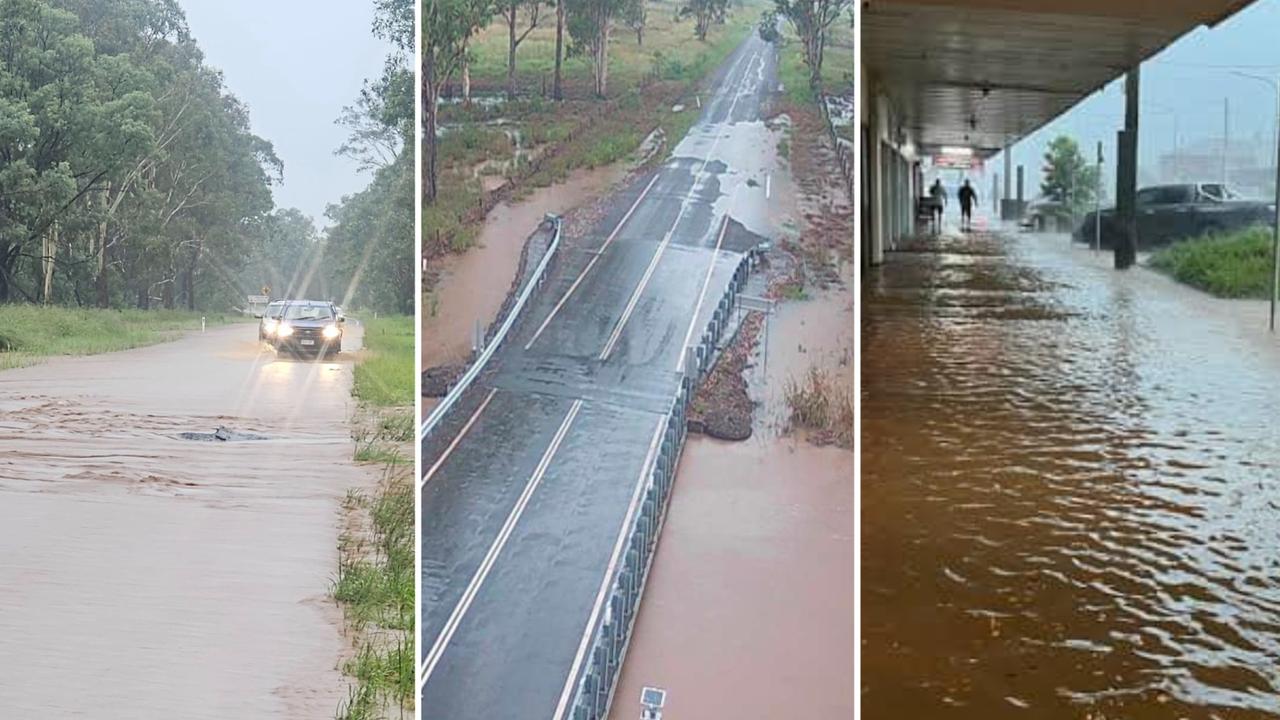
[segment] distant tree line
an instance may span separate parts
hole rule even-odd
[[[277,294],[292,283],[328,284],[339,299],[357,270],[365,271],[365,287],[387,264],[384,254],[398,250],[412,278],[412,189],[408,193],[407,229],[391,227],[392,193],[404,190],[394,179],[405,137],[412,137],[411,65],[402,51],[389,58],[383,79],[371,84],[343,119],[353,132],[344,152],[372,156],[378,141],[396,141],[368,189],[329,209],[335,225],[321,238],[309,218],[295,210],[275,210],[270,189],[285,172],[270,143],[250,132],[248,109],[227,90],[219,72],[205,63],[176,0],[0,0],[0,302],[55,303],[106,307],[227,308],[269,284]],[[401,289],[408,301],[370,287],[360,299],[412,308],[412,280]],[[392,37],[383,7],[376,30]]]

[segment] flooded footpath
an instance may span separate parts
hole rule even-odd
[[[977,233],[916,240],[865,277],[862,319],[862,704],[868,720],[900,718],[1243,719],[1280,717],[1280,342],[1269,336],[1254,307],[1214,300],[1142,268],[1116,273],[1109,254],[1094,254],[1060,236]]]
[[[348,649],[340,611],[328,594],[336,568],[341,501],[348,489],[373,483],[367,471],[354,465],[348,420],[352,409],[350,351],[359,347],[360,328],[349,321],[342,357],[324,363],[276,356],[256,341],[256,325],[241,323],[147,348],[85,357],[52,359],[31,367],[0,372],[0,675],[0,714],[5,717],[186,718],[307,719],[331,717],[348,690],[339,662]],[[221,427],[229,441],[183,439],[182,433],[212,433]]]

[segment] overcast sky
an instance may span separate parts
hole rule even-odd
[[[333,154],[347,136],[345,130],[334,123],[344,106],[354,103],[364,79],[378,76],[390,46],[372,35],[373,0],[345,0],[341,2],[304,2],[300,0],[178,0],[185,11],[191,31],[205,55],[208,64],[223,71],[226,87],[248,106],[254,133],[271,142],[284,165],[284,183],[273,190],[278,207],[297,207],[323,227],[329,223],[324,216],[325,206],[367,186],[371,176],[358,172],[355,163]]]
[[[1280,0],[1259,0],[1217,27],[1196,29],[1142,65],[1139,146],[1140,183],[1156,180],[1147,173],[1154,173],[1160,156],[1172,151],[1175,129],[1182,149],[1210,138],[1221,139],[1224,126],[1224,98],[1228,100],[1230,138],[1253,141],[1261,153],[1272,153],[1277,113],[1276,93],[1264,83],[1232,74],[1236,72],[1264,76],[1280,83],[1280,43],[1276,32],[1280,25]],[[1040,162],[1048,142],[1061,133],[1077,138],[1087,158],[1093,160],[1098,140],[1103,142],[1108,195],[1113,195],[1116,133],[1123,125],[1124,96],[1123,81],[1119,79],[1015,146],[1013,160],[1026,166],[1028,198],[1038,195]],[[1003,157],[998,155],[987,164],[987,172],[1003,172]],[[984,181],[990,192],[989,173]]]

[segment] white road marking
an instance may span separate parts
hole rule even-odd
[[[766,193],[766,199],[769,199],[771,196],[771,174],[766,174],[766,187],[765,189]]]
[[[680,358],[676,367],[676,372],[683,372],[687,354],[685,350],[689,345],[693,333],[711,280],[727,229],[730,217],[729,213],[726,212],[717,240],[698,299],[692,315],[688,329],[681,346]]]
[[[493,388],[474,412],[458,434],[428,471],[420,480],[420,486],[424,486],[429,479],[434,475],[468,432],[488,405],[498,390]]]
[[[599,249],[595,251],[594,256],[571,285],[567,292],[557,303],[535,332],[524,348],[527,352],[539,337],[576,289],[626,223],[657,180],[659,176],[656,172],[651,180]]]
[[[658,261],[670,242],[676,229],[688,208],[693,195],[698,188],[706,167],[715,151],[721,137],[721,133],[716,133],[711,146],[701,163],[699,170],[694,174],[692,184],[672,225],[665,235],[639,284],[634,291],[625,309],[598,358],[605,362],[614,349],[625,327],[657,265]],[[736,89],[733,100],[726,114],[726,118],[731,118],[734,109],[744,93],[751,66],[760,55],[754,52],[747,61],[747,67]]]
[[[665,416],[658,420],[652,440],[627,512],[614,545],[610,561],[603,578],[569,673],[552,720],[561,720],[571,701],[574,682],[586,657],[593,631],[604,605],[611,580],[621,558],[628,533],[640,504],[649,474],[653,465],[666,420]]]
[[[490,548],[422,664],[418,688],[419,694],[438,664],[452,637],[513,531],[520,518],[583,404],[579,398],[572,405]]]

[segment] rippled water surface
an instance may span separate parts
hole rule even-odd
[[[1265,336],[1265,327],[1239,317],[1248,306],[1207,299],[1142,269],[1120,274],[1091,253],[1052,236],[1003,237],[979,233],[916,241],[864,281],[862,376],[862,697],[867,718],[1271,718],[1280,716],[1280,345]]]

